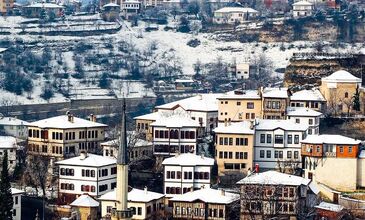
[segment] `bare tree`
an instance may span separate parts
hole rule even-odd
[[[47,183],[51,182],[52,178],[50,170],[50,161],[48,158],[40,156],[41,155],[32,155],[28,157],[28,159],[24,176],[24,180],[27,185],[30,185],[36,187],[37,192],[39,186],[42,190],[43,196],[44,199],[46,197],[46,193]]]

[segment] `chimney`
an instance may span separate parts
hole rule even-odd
[[[144,188],[144,193],[147,194],[148,193],[148,189],[146,185]]]
[[[198,94],[198,100],[202,100],[202,94]]]
[[[96,122],[96,116],[92,114],[90,114],[89,119],[90,121],[95,122]]]
[[[227,120],[225,118],[224,125],[226,128],[227,126]]]
[[[204,153],[201,153],[201,159],[204,159]]]
[[[72,123],[74,122],[74,117],[68,110],[67,113],[66,113],[68,117],[68,121]]]
[[[255,165],[255,173],[259,173],[259,164],[257,162]]]
[[[223,196],[225,196],[225,190],[224,189],[220,189],[222,197]]]
[[[253,130],[255,126],[255,120],[251,120],[250,123],[250,130]]]
[[[87,158],[87,152],[85,151],[81,151],[80,154],[80,160],[83,160]]]

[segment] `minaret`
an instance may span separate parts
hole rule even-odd
[[[128,148],[127,144],[126,123],[126,108],[125,99],[123,99],[122,120],[121,130],[119,142],[119,147],[117,159],[117,182],[116,193],[117,191],[116,200],[116,207],[112,211],[112,220],[122,220],[131,219],[132,213],[130,209],[128,209],[128,163],[127,148]]]

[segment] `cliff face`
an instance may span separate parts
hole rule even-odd
[[[294,90],[305,88],[309,88],[321,85],[321,78],[325,77],[340,69],[346,70],[357,77],[361,78],[361,72],[365,73],[365,70],[362,71],[362,64],[365,69],[365,56],[363,55],[332,54],[328,54],[318,53],[316,54],[312,53],[310,54],[294,54],[289,64],[286,69],[284,77],[284,86],[292,88]]]

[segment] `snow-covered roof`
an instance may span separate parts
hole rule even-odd
[[[208,188],[206,189],[202,189],[185,193],[185,194],[180,195],[176,195],[168,201],[194,202],[192,201],[200,200],[206,203],[223,204],[229,204],[235,201],[239,200],[239,194],[232,193],[226,192],[220,189],[212,189]]]
[[[222,13],[232,13],[236,12],[245,13],[258,13],[258,11],[254,9],[250,8],[238,7],[225,7],[220,9],[215,11],[215,12]]]
[[[320,135],[308,135],[305,139],[301,141],[302,143],[319,144],[329,144],[354,145],[360,144],[362,142],[359,140],[355,140],[355,139],[340,135],[334,135],[322,134]]]
[[[147,146],[152,145],[152,142],[147,141],[143,139],[137,138],[133,139],[133,141],[134,147]],[[116,139],[112,140],[101,143],[102,146],[119,146],[119,139]],[[127,137],[127,143],[129,143],[129,141],[130,137],[128,135]]]
[[[164,165],[171,165],[190,166],[213,166],[214,164],[214,159],[212,158],[207,157],[190,153],[184,153],[182,154],[177,154],[177,155],[173,157],[167,158],[161,163]]]
[[[0,53],[1,53],[7,50],[7,48],[0,48]]]
[[[295,3],[294,2],[293,6],[309,6],[313,5],[313,3],[306,1],[299,1]]]
[[[192,79],[177,79],[176,78],[175,83],[192,83],[195,81]]]
[[[151,113],[135,117],[133,118],[136,120],[148,120],[155,121],[159,118],[162,117],[162,113],[160,112],[154,112],[152,113]]]
[[[155,193],[157,192],[148,191],[147,189],[143,190],[142,190],[134,188],[132,190],[128,192],[128,201],[131,202],[148,202],[159,199],[165,196],[163,195],[165,194]],[[98,200],[103,201],[116,201],[116,189],[113,190],[105,194],[98,198]]]
[[[174,128],[189,127],[200,127],[200,125],[198,121],[192,119],[186,114],[174,114],[174,115],[163,117],[158,118],[155,122],[151,123],[151,126]]]
[[[36,3],[32,4],[24,7],[29,8],[63,8],[62,6],[52,3]]]
[[[137,0],[127,0],[123,3],[139,3],[137,4],[141,3]]]
[[[116,159],[93,154],[87,153],[86,157],[83,160],[83,155],[63,160],[56,162],[56,164],[61,165],[77,166],[96,167],[101,167],[111,165],[115,165],[116,163]]]
[[[242,100],[249,99],[261,99],[261,98],[257,90],[234,90],[236,91],[231,91],[224,94],[217,98],[220,99],[235,99],[233,100],[240,99],[244,99]]]
[[[215,133],[234,134],[254,134],[254,129],[251,129],[251,122],[247,121],[244,121],[240,122],[236,122],[226,126],[223,124],[221,124],[216,128],[214,130]]]
[[[290,98],[291,101],[318,101],[322,102],[326,101],[321,93],[318,89],[313,89],[311,90],[303,90],[293,93],[291,97]]]
[[[311,117],[317,117],[322,115],[322,113],[311,109],[310,108],[300,107],[288,107],[287,110],[287,115],[290,116],[294,116]]]
[[[113,3],[109,3],[105,5],[104,4],[103,8],[108,7],[120,7],[120,5]]]
[[[325,202],[321,202],[319,205],[315,206],[315,208],[320,209],[326,210],[334,212],[340,212],[345,208],[341,205]]]
[[[0,148],[2,149],[6,148],[8,149],[13,148],[17,148],[17,143],[16,145],[17,141],[16,138],[11,136],[0,136]]]
[[[29,126],[31,126],[43,128],[54,128],[63,129],[80,128],[84,128],[103,127],[107,127],[107,125],[100,123],[95,122],[88,120],[83,119],[73,116],[73,122],[70,122],[67,115],[60,115],[62,116],[58,116],[45,119],[29,123]]]
[[[308,185],[311,181],[310,179],[306,179],[302,177],[287,174],[276,171],[265,171],[267,172],[259,173],[255,173],[237,182],[237,184],[253,184],[274,185],[288,185],[295,186],[304,185]]]
[[[16,126],[23,125],[27,126],[29,123],[25,121],[12,117],[0,117],[0,125],[11,125]]]
[[[306,125],[302,124],[298,124],[292,121],[288,120],[274,120],[264,119],[260,119],[256,121],[256,124],[255,129],[258,130],[275,130],[279,128],[289,131],[305,131],[309,128]]]
[[[203,111],[207,112],[214,111],[218,111],[218,102],[217,98],[223,94],[219,93],[212,93],[210,94],[201,94],[191,97],[180,100],[165,104],[155,107],[155,109],[174,109],[179,106],[180,106],[187,111]]]
[[[11,188],[11,191],[12,195],[21,194],[25,193],[23,192],[25,191],[21,190],[15,188]]]
[[[263,89],[263,97],[266,98],[288,98],[288,88],[282,87],[274,87],[270,88],[268,87]]]
[[[99,202],[94,199],[90,196],[86,194],[84,194],[80,196],[70,204],[71,206],[84,207],[99,207]]]
[[[357,83],[361,83],[361,79],[357,77],[356,77],[347,71],[343,70],[340,70],[333,73],[329,76],[322,78],[322,82],[340,82]]]

